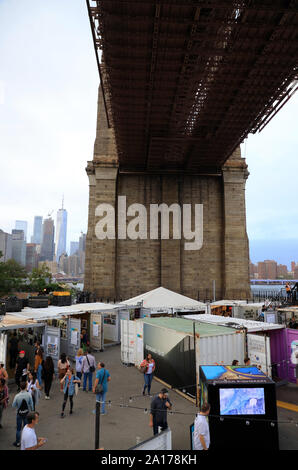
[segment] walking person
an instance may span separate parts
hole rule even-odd
[[[210,437],[209,424],[207,418],[210,412],[210,406],[208,403],[204,403],[201,408],[200,412],[197,416],[195,420],[194,427],[194,450],[208,450],[210,445]]]
[[[143,371],[144,375],[144,382],[143,395],[145,395],[146,389],[147,387],[148,389],[148,395],[150,395],[151,388],[151,384],[153,379],[153,375],[155,370],[155,362],[150,353],[148,353],[146,357],[142,362],[140,365],[140,369]]]
[[[19,392],[20,390],[20,384],[21,382],[25,382],[27,381],[27,377],[30,366],[29,361],[25,354],[25,353],[24,349],[19,352],[19,356],[16,361],[15,376],[15,381],[18,387],[17,391]]]
[[[18,356],[18,342],[19,342],[16,331],[14,331],[14,332],[10,339],[9,340],[9,346],[10,344],[9,353],[10,357],[9,364],[10,369],[14,369],[16,365],[16,361]]]
[[[70,364],[67,358],[65,353],[62,353],[58,362],[58,375],[60,382],[60,390],[63,391],[63,386],[61,382],[61,381],[66,374],[66,373],[70,366]]]
[[[81,346],[83,350],[84,353],[84,355],[87,350],[90,344],[87,332],[85,329],[83,329],[81,335]]]
[[[96,363],[95,358],[92,354],[91,356],[91,351],[89,348],[86,352],[82,362],[83,383],[83,391],[87,392],[87,380],[88,378],[89,386],[89,390],[91,393],[92,389],[93,373],[95,372],[96,368]]]
[[[153,428],[153,433],[154,435],[158,434],[158,428],[161,427],[162,432],[168,428],[167,419],[167,410],[170,410],[172,408],[172,404],[168,396],[168,390],[164,388],[159,392],[159,394],[154,397],[151,403],[151,407],[150,416],[149,426]]]
[[[64,399],[62,407],[61,418],[64,418],[64,413],[65,407],[68,399],[69,397],[70,403],[70,414],[74,413],[73,412],[73,398],[75,391],[75,385],[76,383],[80,384],[80,379],[74,374],[74,370],[72,369],[68,369],[67,373],[65,375],[62,379],[61,382],[62,387],[63,385]]]
[[[51,388],[52,382],[55,376],[54,365],[53,361],[51,356],[47,356],[45,360],[43,361],[42,366],[42,375],[44,382],[45,399],[50,399],[49,393]]]
[[[105,409],[105,402],[106,394],[108,390],[108,382],[110,382],[111,378],[109,371],[105,369],[105,365],[103,362],[99,362],[97,368],[98,366],[98,369],[96,373],[96,377],[93,389],[93,393],[96,393],[96,400],[97,402],[101,402],[101,414],[106,414]]]
[[[81,381],[82,373],[82,364],[84,356],[83,355],[83,349],[79,348],[81,349],[78,349],[77,354],[75,357],[76,365],[76,372],[77,378],[78,376]],[[79,383],[79,387],[80,389],[80,385]]]
[[[28,413],[27,418],[27,424],[24,426],[21,437],[21,450],[36,450],[46,443],[47,439],[45,438],[37,438],[35,431],[35,427],[38,423],[39,419],[39,414],[37,411]]]
[[[4,378],[1,378],[0,381],[0,429],[2,429],[2,422],[3,412],[6,407],[7,409],[9,396],[8,392],[8,388],[7,386]]]
[[[5,368],[4,369],[4,364],[2,363],[0,363],[0,380],[3,379],[4,379],[5,382],[8,383],[8,374]]]
[[[31,411],[35,411],[37,405],[40,397],[40,391],[41,389],[39,381],[37,378],[37,376],[36,372],[30,371],[28,375],[27,388],[27,392],[31,393],[32,398],[33,402],[33,410]]]
[[[43,357],[43,353],[40,347],[36,350],[35,357],[34,368],[34,372],[36,373],[39,384],[41,387],[42,381],[42,367]]]
[[[20,445],[21,434],[22,426],[27,424],[27,416],[30,411],[33,411],[33,402],[32,397],[30,393],[26,391],[27,386],[26,382],[20,382],[20,391],[15,397],[12,404],[12,407],[17,409],[16,420],[16,441],[12,444],[17,447],[21,446]]]

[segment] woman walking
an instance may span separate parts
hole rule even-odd
[[[61,381],[65,375],[70,366],[70,364],[67,358],[65,353],[62,353],[58,362],[58,375],[60,382],[60,390],[63,391],[63,385],[62,385]]]
[[[29,371],[27,385],[27,392],[31,393],[32,398],[33,402],[33,411],[35,411],[37,405],[39,400],[41,387],[39,382],[37,378],[37,374],[33,371]]]
[[[4,369],[4,364],[2,363],[0,363],[0,380],[3,379],[4,379],[7,384],[8,381],[8,374],[5,368]]]
[[[34,372],[36,373],[37,377],[40,386],[41,388],[42,380],[42,370],[43,354],[41,349],[40,347],[36,349],[34,367]]]
[[[1,378],[0,381],[0,429],[2,429],[2,423],[3,411],[8,405],[8,400],[9,396],[8,393],[8,389],[4,378]]]
[[[77,355],[75,356],[76,364],[76,373],[77,377],[81,380],[82,374],[82,365],[84,356],[83,355],[83,349],[80,348],[77,352]],[[80,383],[79,386],[80,388]]]
[[[47,356],[45,361],[43,361],[42,366],[42,374],[45,386],[45,399],[50,399],[49,395],[53,379],[54,379],[54,366],[53,361],[51,356]]]
[[[143,395],[145,395],[146,389],[147,387],[148,389],[148,395],[150,395],[151,385],[155,368],[155,362],[150,353],[149,352],[143,362],[140,365],[140,369],[144,374],[144,382]]]
[[[73,412],[73,396],[75,392],[75,385],[76,383],[80,384],[80,379],[74,374],[74,370],[72,369],[68,369],[67,373],[65,375],[61,380],[61,385],[63,386],[64,398],[61,415],[61,418],[64,418],[64,412],[67,401],[68,397],[70,401],[70,414],[74,413]]]

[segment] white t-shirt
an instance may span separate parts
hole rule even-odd
[[[194,434],[193,438],[194,444],[194,450],[203,450],[203,447],[201,443],[199,435],[200,436],[201,434],[204,438],[206,445],[207,449],[209,448],[210,444],[210,438],[209,425],[206,416],[198,414],[195,420],[194,427]]]
[[[148,367],[146,374],[151,374],[152,372],[153,366],[154,368],[154,363],[150,363],[149,362]]]
[[[34,446],[37,445],[37,439],[36,434],[34,428],[27,427],[29,426],[27,425],[24,426],[21,437],[21,450],[25,450]]]

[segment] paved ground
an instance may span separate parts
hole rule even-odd
[[[112,404],[107,410],[107,415],[101,417],[100,446],[108,450],[117,450],[128,449],[136,444],[138,437],[141,441],[152,437],[152,429],[148,427],[149,415],[143,411],[150,408],[150,396],[142,397],[143,376],[133,367],[125,367],[120,360],[120,346],[106,348],[104,352],[95,354],[97,360],[103,361],[110,372],[112,379],[109,385],[107,400],[111,400]],[[40,422],[37,428],[37,436],[49,438],[46,444],[41,450],[57,450],[64,449],[75,450],[94,449],[95,410],[95,396],[91,393],[80,392],[74,399],[74,414],[69,416],[69,404],[67,404],[65,418],[61,420],[60,415],[63,399],[63,395],[59,390],[59,385],[56,380],[52,387],[51,400],[45,400],[43,396],[39,403],[37,408],[40,413]],[[168,422],[172,432],[174,450],[190,450],[189,427],[194,419],[196,408],[190,401],[171,391],[170,395],[175,410],[186,414],[176,414],[168,416]],[[298,449],[298,428],[294,423],[288,424],[290,420],[298,421],[298,413],[284,408],[278,408],[279,421],[280,449]],[[0,432],[0,450],[17,450],[12,445],[15,439],[15,410],[10,407],[4,411],[3,422],[3,428]],[[286,388],[279,387],[278,392],[278,400],[285,400],[288,396],[293,397],[291,402],[297,401],[298,388],[293,384],[288,395]],[[153,380],[152,393],[157,393],[161,387],[159,382]],[[11,403],[16,392],[15,386],[10,386]],[[121,403],[130,406],[120,407]],[[130,402],[130,397],[134,398]]]

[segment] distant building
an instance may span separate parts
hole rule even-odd
[[[277,265],[277,278],[282,278],[280,277],[287,278],[288,276],[288,269],[286,265],[279,265],[281,264]]]
[[[24,232],[24,238],[25,242],[27,241],[27,237],[28,223],[27,221],[16,220],[15,223],[15,229],[18,230],[23,230]]]
[[[27,272],[32,272],[32,270],[37,268],[38,267],[38,263],[39,257],[36,249],[37,245],[33,243],[29,243],[31,244],[26,244],[26,268]]]
[[[75,241],[71,241],[70,244],[70,256],[74,255],[77,251],[78,253],[79,247],[79,242]]]
[[[8,233],[7,233],[0,229],[0,250],[2,253],[2,257],[0,257],[0,262],[5,262],[12,258],[12,235]]]
[[[38,244],[40,245],[42,241],[42,225],[43,217],[41,216],[36,216],[35,215],[34,220],[33,234],[31,238],[31,243]]]
[[[291,270],[293,273],[295,269],[297,265],[298,264],[294,261],[292,261],[291,264]]]
[[[296,279],[297,281],[298,277],[298,266],[297,264],[294,270],[294,279]]]
[[[81,235],[79,239],[79,248],[78,252],[79,262],[79,274],[84,274],[85,264],[86,243],[86,234],[85,234],[81,232]]]
[[[48,268],[52,275],[57,274],[59,271],[58,265],[56,261],[39,261],[38,266],[40,268],[41,268],[45,265]]]
[[[258,272],[258,268],[257,265],[256,265],[251,262],[250,263],[250,278],[255,278]]]
[[[59,261],[60,256],[64,253],[66,253],[66,247],[67,225],[67,212],[63,207],[63,200],[62,202],[62,208],[58,210],[57,215],[56,236],[56,251],[55,253],[57,264]]]
[[[262,262],[258,262],[258,279],[277,279],[277,262],[273,260],[266,260]]]
[[[43,229],[40,258],[40,261],[53,261],[55,252],[54,235],[55,231],[54,222],[53,220],[50,216],[49,218],[44,220],[43,225]]]
[[[23,230],[13,229],[12,232],[12,258],[17,262],[23,266],[27,265],[26,264],[26,246],[25,235]]]

